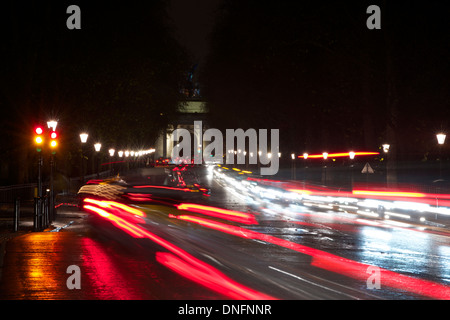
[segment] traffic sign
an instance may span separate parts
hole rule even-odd
[[[361,172],[362,173],[374,173],[374,170],[373,169],[368,162],[367,162],[363,168]]]

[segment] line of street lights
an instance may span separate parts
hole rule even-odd
[[[121,151],[123,150],[118,151],[118,156],[122,158],[124,154],[126,158],[127,157],[131,155],[131,156],[135,156],[135,157],[149,154],[155,152],[155,148],[151,148],[151,149],[135,151],[131,151],[125,150],[127,151]],[[88,137],[90,136],[86,133],[84,132],[79,135],[80,137],[81,143],[83,144],[87,143]],[[98,142],[94,144],[94,148],[96,152],[100,152],[102,145],[100,142]],[[109,155],[112,157],[114,156],[116,151],[113,147],[108,150]]]

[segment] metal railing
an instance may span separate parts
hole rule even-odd
[[[0,202],[8,203],[13,202],[18,198],[25,200],[33,200],[37,191],[37,183],[31,183],[27,184],[16,185],[4,186],[0,186]]]

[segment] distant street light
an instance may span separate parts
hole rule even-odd
[[[350,180],[351,186],[353,188],[354,177],[353,176],[353,161],[350,161],[350,178],[351,176]],[[349,156],[350,160],[354,160],[355,156],[356,155],[354,151],[350,151],[349,154]]]
[[[99,178],[99,160],[98,153],[100,152],[101,148],[101,143],[98,143],[98,142],[94,144],[94,146],[96,153],[95,160],[96,158],[96,168],[97,178]]]
[[[115,151],[116,150],[112,148],[108,150],[110,157],[110,158],[114,157]],[[109,168],[110,174],[113,174],[112,159],[109,163]]]
[[[56,120],[49,120],[51,121],[47,121],[47,125],[50,130],[51,127],[52,131],[56,131],[56,127],[58,123]]]
[[[445,141],[446,137],[446,134],[442,133],[438,133],[440,134],[436,134],[436,139],[437,137],[438,143],[439,145],[443,145]]]
[[[440,178],[442,181],[442,148],[446,138],[446,134],[442,133],[437,133],[436,136],[439,146],[440,146],[439,151],[439,164]]]
[[[388,153],[390,146],[390,144],[384,144],[382,145],[383,149],[383,152]]]
[[[78,136],[80,136],[81,143],[86,143],[88,138],[88,134],[86,133],[82,133]]]
[[[88,134],[86,133],[82,133],[80,135],[79,134],[82,145],[81,150],[82,155],[81,160],[81,183],[84,183],[85,168],[84,167],[84,158],[83,145],[87,142],[88,136]]]
[[[323,156],[324,170],[323,184],[327,185],[327,168],[326,161],[328,157],[328,153],[327,152],[323,152]]]
[[[292,164],[291,171],[291,177],[294,181],[296,178],[296,169],[295,158],[295,154],[293,153],[291,153]]]

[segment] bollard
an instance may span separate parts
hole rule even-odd
[[[39,222],[40,227],[40,231],[41,231],[46,227],[45,224],[45,218],[46,204],[45,197],[44,197],[40,199],[41,208],[40,209],[40,224]]]
[[[20,212],[20,199],[19,197],[15,199],[14,216],[14,232],[17,232],[19,228]]]
[[[33,231],[38,232],[36,231],[40,231],[39,220],[40,213],[39,215],[40,207],[40,199],[39,197],[35,197],[34,200],[34,208],[33,227]]]
[[[44,229],[49,227],[49,197],[47,196],[45,196],[44,201]]]

